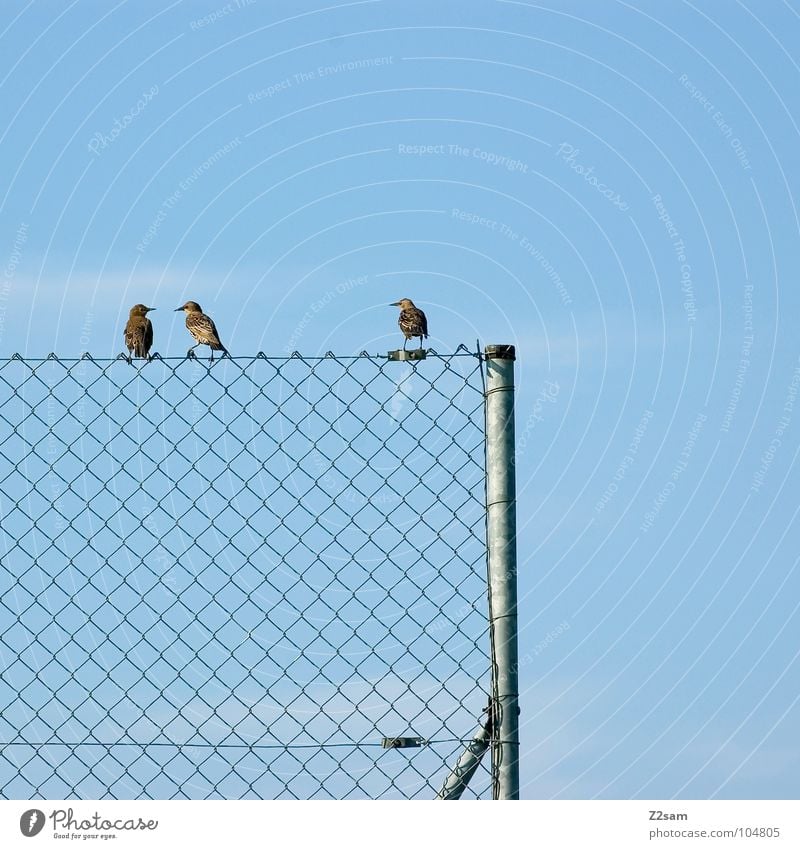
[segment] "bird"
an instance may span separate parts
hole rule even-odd
[[[188,301],[174,311],[184,311],[186,315],[186,327],[197,342],[187,353],[187,357],[194,357],[194,349],[203,343],[211,348],[211,358],[213,362],[213,351],[220,350],[226,355],[230,356],[226,348],[221,342],[215,325],[212,319],[203,313],[199,304],[193,301]]]
[[[131,308],[124,332],[124,340],[129,353],[128,361],[131,362],[133,356],[150,360],[149,353],[153,343],[153,330],[151,321],[147,317],[147,313],[156,308],[148,307],[142,304],[136,304]]]
[[[404,298],[389,305],[399,307],[401,311],[398,320],[399,326],[405,338],[403,350],[406,350],[407,341],[413,337],[420,337],[420,351],[423,345],[423,339],[428,337],[427,319],[423,311],[416,307],[412,301],[408,298]]]

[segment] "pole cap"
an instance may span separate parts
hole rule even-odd
[[[514,360],[516,359],[515,348],[513,345],[487,345],[485,348],[485,355],[487,359],[499,359]]]

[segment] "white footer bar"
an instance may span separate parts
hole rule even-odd
[[[102,845],[151,849],[192,846],[251,847],[302,847],[391,849],[396,846],[405,849],[442,845],[532,847],[606,847],[640,849],[644,847],[776,847],[800,847],[800,803],[793,801],[614,801],[433,802],[311,801],[22,801],[0,801],[0,846],[33,849],[37,846]]]

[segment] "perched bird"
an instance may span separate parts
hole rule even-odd
[[[147,317],[147,313],[155,308],[148,307],[142,304],[137,304],[131,308],[128,321],[124,331],[124,340],[129,353],[128,361],[132,361],[132,356],[149,359],[149,352],[153,343],[153,330],[151,322]]]
[[[187,353],[188,358],[195,356],[193,352],[195,348],[202,344],[208,345],[211,350],[211,360],[215,350],[220,350],[225,354],[230,354],[221,342],[213,320],[202,312],[201,308],[196,302],[188,301],[174,311],[184,311],[186,315],[186,327],[197,342]]]
[[[420,337],[420,350],[422,349],[423,339],[428,337],[427,319],[423,311],[417,308],[410,299],[404,298],[397,302],[391,304],[391,306],[397,306],[401,310],[398,321],[399,326],[405,337],[403,349],[405,350],[407,341],[413,337]]]

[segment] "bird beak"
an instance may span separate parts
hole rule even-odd
[[[174,310],[175,311],[183,311],[184,308],[182,307],[180,307]]]
[[[147,308],[147,312],[156,310],[158,308],[154,308],[150,307],[152,308]]]
[[[392,306],[400,306],[400,304],[399,302],[395,302],[388,305]]]

